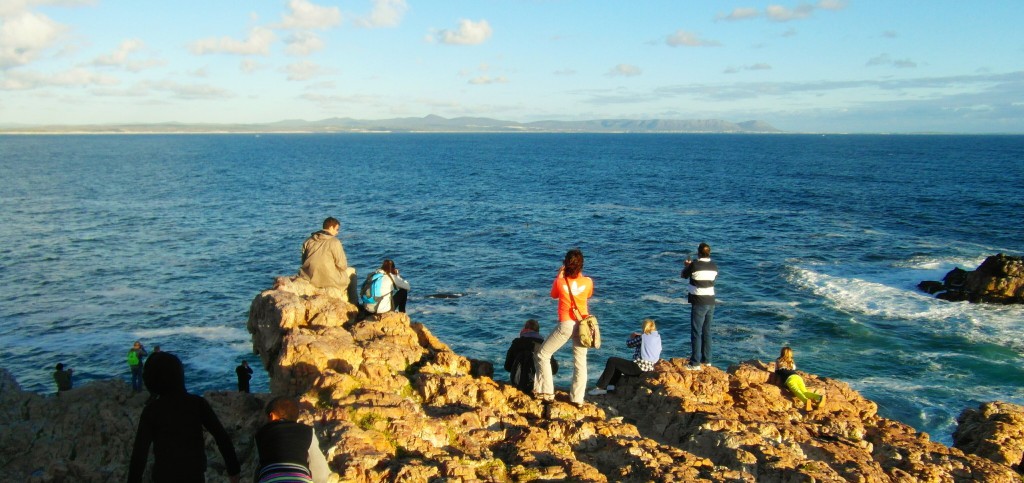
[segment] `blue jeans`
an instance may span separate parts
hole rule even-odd
[[[135,392],[141,392],[143,384],[142,375],[142,364],[137,365],[130,365],[131,377],[131,381],[132,387]]]
[[[692,365],[711,363],[711,327],[715,306],[714,304],[691,304],[691,346],[692,350],[689,362]]]

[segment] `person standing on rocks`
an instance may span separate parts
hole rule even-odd
[[[55,372],[53,373],[53,377],[56,384],[58,393],[72,389],[72,376],[73,370],[69,368],[65,370],[63,362],[55,365]]]
[[[250,381],[253,371],[246,360],[243,360],[240,365],[236,367],[237,385],[239,393],[240,392],[250,393]]]
[[[270,421],[256,432],[255,439],[259,460],[259,465],[255,481],[259,483],[288,482],[303,482],[326,483],[331,472],[312,427],[298,422],[299,408],[294,399],[286,397],[277,397],[267,404],[266,413]]]
[[[680,277],[689,279],[688,300],[691,305],[691,355],[686,370],[700,371],[703,366],[711,366],[711,328],[716,302],[714,285],[718,274],[718,267],[711,259],[711,247],[706,243],[701,242],[698,247],[698,257],[697,261],[691,261],[688,256]]]
[[[143,376],[147,389],[155,396],[144,407],[140,417],[129,464],[128,483],[140,483],[144,474],[150,448],[153,447],[154,461],[151,480],[157,483],[186,482],[204,482],[207,463],[203,428],[212,435],[221,453],[230,481],[235,483],[239,482],[240,465],[230,438],[210,405],[204,398],[188,393],[185,386],[183,365],[178,357],[168,352],[155,353],[144,363]]]
[[[320,288],[334,288],[340,291],[339,296],[349,297],[351,303],[355,301],[348,294],[346,290],[351,291],[355,285],[355,270],[347,265],[347,259],[341,241],[337,238],[340,228],[340,222],[332,217],[327,217],[322,224],[322,230],[313,233],[303,242],[302,250],[301,265],[298,276],[307,280],[313,285]]]
[[[550,361],[553,354],[572,338],[573,344],[573,362],[574,368],[570,392],[571,402],[577,405],[583,404],[587,380],[587,348],[579,343],[577,318],[573,313],[574,304],[579,311],[581,319],[589,315],[587,302],[593,293],[593,282],[591,278],[583,275],[584,257],[580,249],[571,249],[566,253],[563,263],[552,285],[550,296],[558,300],[558,325],[549,335],[534,356],[534,365],[536,369],[535,394],[540,400],[549,401],[554,400],[554,387]]]
[[[147,353],[141,342],[137,340],[134,343],[132,348],[128,351],[126,359],[130,370],[132,388],[134,392],[140,392],[143,386],[142,375],[144,361]]]

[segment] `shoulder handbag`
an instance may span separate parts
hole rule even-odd
[[[589,348],[599,349],[601,344],[601,339],[597,316],[593,315],[586,315],[585,318],[578,308],[574,295],[567,279],[564,278],[566,285],[568,295],[572,305],[572,311],[574,320],[578,323],[577,327],[578,331],[579,342],[581,346]]]

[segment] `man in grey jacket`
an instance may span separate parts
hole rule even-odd
[[[347,265],[347,259],[341,242],[337,237],[340,227],[339,221],[331,216],[323,221],[323,229],[313,233],[305,241],[302,248],[302,264],[299,272],[299,276],[310,281],[312,285],[322,288],[333,288],[340,291],[337,296],[348,299],[347,292],[349,287],[354,286],[355,270]]]

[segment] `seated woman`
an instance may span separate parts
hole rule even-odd
[[[385,259],[380,268],[369,275],[361,291],[363,295],[363,309],[372,314],[381,314],[395,310],[399,312],[404,312],[409,290],[411,284],[399,275],[399,271],[391,259]],[[376,290],[369,282],[380,278],[379,293],[367,293]]]
[[[819,409],[826,399],[824,395],[806,390],[805,384],[801,376],[795,372],[795,362],[793,358],[793,352],[791,348],[787,346],[782,348],[779,358],[776,361],[776,368],[775,373],[779,381],[783,383],[790,391],[794,395],[803,403],[806,411],[812,410],[812,401],[816,402]]]
[[[622,375],[637,376],[643,373],[652,371],[659,359],[662,348],[661,339],[656,329],[655,321],[646,318],[642,324],[642,333],[633,332],[627,341],[626,346],[635,349],[632,361],[615,357],[609,358],[605,368],[597,383],[597,387],[587,394],[594,396],[606,394],[607,392],[615,389],[615,385]]]
[[[533,391],[535,375],[534,354],[544,341],[543,336],[539,333],[540,329],[539,322],[534,319],[528,319],[519,333],[519,338],[514,339],[507,352],[504,367],[510,374],[510,382],[521,390],[529,394]],[[552,374],[557,374],[558,366],[556,360],[550,359]]]

